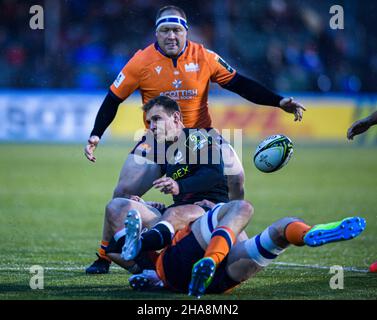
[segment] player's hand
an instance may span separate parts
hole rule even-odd
[[[353,140],[353,137],[366,131],[370,128],[371,125],[368,119],[362,119],[353,123],[347,132],[347,137],[349,140]]]
[[[204,200],[196,202],[193,204],[200,206],[204,206],[208,207],[212,209],[216,204],[208,200],[204,199]]]
[[[96,162],[96,157],[94,156],[94,152],[100,140],[101,139],[97,136],[92,136],[88,139],[88,143],[86,146],[84,150],[85,155],[89,161]]]
[[[303,111],[306,111],[306,108],[301,104],[296,101],[291,97],[289,98],[283,98],[280,102],[279,104],[280,108],[289,113],[291,113],[295,115],[294,121],[301,121],[303,117]]]
[[[169,177],[165,177],[155,180],[153,183],[154,188],[158,189],[162,192],[166,194],[178,195],[179,193],[180,192],[178,183],[176,181]]]
[[[131,200],[138,202],[145,203],[145,201],[140,197],[136,195],[132,195],[128,198]]]
[[[165,204],[157,202],[150,201],[146,201],[145,203],[150,206],[155,208],[160,211],[164,210],[165,208]]]

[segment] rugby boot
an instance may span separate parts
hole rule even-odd
[[[312,227],[306,234],[303,239],[305,244],[312,247],[315,247],[334,242],[349,240],[355,238],[365,230],[366,224],[365,218],[357,217],[349,217],[344,219],[340,221],[324,224],[319,224]]]
[[[108,260],[101,257],[100,257],[98,253],[95,254],[98,256],[98,259],[93,262],[87,269],[86,267],[86,274],[105,274],[109,273],[109,270],[111,262]]]
[[[204,295],[206,290],[212,281],[215,273],[216,267],[215,261],[212,258],[206,257],[201,259],[193,265],[192,272],[191,280],[189,286],[189,291],[188,295],[195,296],[199,298]]]
[[[140,251],[141,247],[141,243],[140,236],[142,228],[142,222],[140,214],[137,210],[130,210],[127,215],[125,222],[125,241],[124,245],[122,249],[121,257],[125,260],[133,260],[137,256]]]

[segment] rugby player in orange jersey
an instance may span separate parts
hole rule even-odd
[[[124,67],[112,85],[99,110],[87,145],[85,149],[85,155],[90,161],[95,162],[94,152],[104,132],[115,118],[119,104],[137,90],[141,93],[143,104],[155,97],[161,95],[166,95],[176,100],[181,107],[184,126],[190,128],[206,128],[211,127],[211,119],[208,107],[208,94],[210,82],[214,82],[256,104],[278,107],[287,112],[294,114],[294,121],[301,121],[305,108],[291,98],[285,98],[272,92],[257,82],[239,74],[218,55],[199,44],[187,40],[188,27],[184,10],[175,6],[165,6],[158,11],[156,22],[156,33],[157,41],[143,50],[139,50]],[[157,158],[159,158],[157,142],[145,135],[128,156],[121,171],[118,182],[112,197],[128,197],[132,195],[141,196],[151,188],[153,182],[164,174],[162,167],[158,163]],[[228,177],[229,196],[231,200],[244,198],[244,174],[241,162],[229,144],[222,140],[224,151],[224,161],[228,172],[232,172]],[[87,269],[87,273],[107,273],[109,268],[109,262],[105,254],[105,250],[112,235],[109,228],[105,222],[99,255],[99,259]],[[140,161],[139,157],[146,157],[150,162]]]

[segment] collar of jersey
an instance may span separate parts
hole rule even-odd
[[[187,47],[188,47],[188,41],[186,41],[185,45],[181,52],[180,52],[178,56],[173,58],[167,55],[166,54],[160,47],[158,44],[158,42],[155,42],[154,46],[156,50],[160,52],[163,55],[168,58],[172,59],[174,63],[174,65],[175,65],[178,58],[185,52]]]

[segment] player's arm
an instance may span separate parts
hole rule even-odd
[[[91,161],[95,163],[96,159],[94,155],[94,151],[100,140],[102,136],[105,131],[115,118],[119,105],[123,101],[120,99],[109,90],[109,91],[104,100],[97,114],[95,121],[94,127],[90,135],[87,146],[85,148],[85,156]]]
[[[86,156],[90,161],[95,162],[94,150],[95,150],[101,138],[105,131],[110,125],[116,116],[119,105],[122,102],[133,92],[139,87],[140,73],[140,65],[136,54],[124,67],[113,83],[98,112],[96,117],[94,127],[88,140],[88,143],[84,150]]]
[[[178,195],[184,193],[192,193],[205,192],[209,190],[221,182],[223,178],[223,166],[219,164],[218,165],[208,164],[206,165],[200,165],[198,170],[195,173],[195,175],[175,181],[175,180],[169,177],[165,177],[155,180],[153,183],[154,188],[158,189],[162,192],[166,194]]]
[[[207,57],[211,73],[211,81],[218,83],[219,85],[228,90],[238,94],[249,101],[261,105],[265,105],[278,107],[289,113],[295,114],[295,121],[301,121],[303,116],[303,111],[306,111],[305,107],[292,98],[285,98],[273,92],[261,84],[254,80],[244,76],[235,71],[232,67],[219,56],[213,52],[207,50]]]
[[[375,111],[375,112],[368,116],[368,117],[355,121],[348,130],[347,133],[347,138],[351,140],[352,140],[354,136],[362,133],[366,131],[372,126],[377,124],[377,111]]]
[[[92,131],[88,140],[88,143],[85,148],[85,155],[89,161],[95,162],[96,160],[94,155],[94,151],[96,148],[103,134],[107,128],[111,123],[115,117],[120,103],[123,101],[119,98],[109,90],[109,91],[104,100],[97,114],[95,121],[94,127]]]
[[[224,168],[223,163],[221,160],[221,151],[218,145],[214,143],[207,144],[200,149],[195,151],[195,154],[197,158],[197,163],[200,164],[194,174],[188,177],[180,179],[176,181],[169,177],[163,177],[153,182],[155,188],[159,189],[166,194],[171,194],[176,195],[184,193],[189,193],[206,192],[218,184],[223,182],[224,176]],[[205,159],[201,160],[201,156],[205,156]],[[205,161],[205,163],[200,163]]]
[[[287,112],[295,115],[295,121],[301,121],[303,116],[303,111],[306,111],[305,107],[296,101],[292,98],[285,98],[275,93],[256,81],[252,79],[246,77],[238,73],[236,73],[234,77],[226,84],[221,86],[228,90],[238,94],[249,101],[257,104],[262,105],[273,106],[278,107]]]

